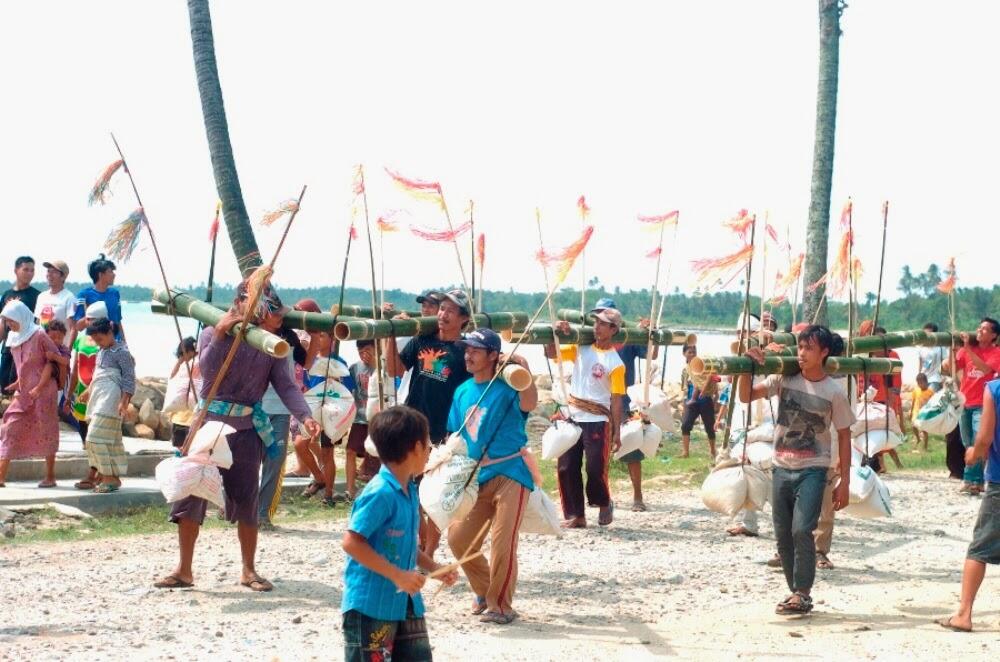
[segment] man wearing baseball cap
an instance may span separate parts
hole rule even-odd
[[[43,266],[46,270],[46,279],[49,289],[39,294],[35,305],[34,312],[36,318],[42,326],[46,327],[52,320],[57,320],[72,328],[65,340],[67,347],[72,347],[76,334],[75,322],[69,322],[74,315],[76,302],[75,294],[65,289],[65,283],[69,273],[69,269],[65,261],[60,260],[44,261]]]
[[[560,348],[559,360],[575,362],[568,401],[571,418],[582,430],[581,439],[558,459],[558,479],[566,528],[586,528],[584,495],[588,504],[599,508],[598,524],[607,527],[613,520],[613,505],[608,478],[610,454],[620,446],[620,429],[623,397],[625,393],[625,367],[614,347],[613,338],[623,324],[620,312],[612,308],[602,308],[594,314],[594,343],[589,345],[565,345]],[[570,332],[569,322],[556,322],[556,331],[562,335]],[[556,358],[555,344],[546,346],[546,357]],[[587,478],[585,491],[581,473],[584,457]]]
[[[405,404],[423,413],[428,418],[431,443],[438,445],[446,439],[448,413],[456,390],[469,376],[465,363],[464,348],[458,345],[462,332],[470,318],[470,306],[465,293],[460,290],[451,290],[445,293],[437,314],[438,330],[434,334],[414,337],[399,351],[394,338],[387,339],[384,346],[387,370],[392,377],[401,377],[406,370],[413,370]],[[440,532],[428,520],[424,551],[431,557],[439,544]]]
[[[642,469],[641,460],[646,459],[641,450],[637,449],[623,456],[620,461],[627,465],[633,492],[632,512],[645,512],[647,508],[644,502],[642,491]],[[637,382],[636,368],[637,359],[647,359],[647,345],[632,345],[616,344],[615,348],[625,367],[625,383],[626,389]],[[605,309],[617,309],[615,302],[610,298],[600,298],[590,314],[595,314]],[[623,397],[622,411],[625,417],[629,416],[631,408],[631,401],[627,393]],[[639,322],[639,328],[649,329],[650,324],[649,319],[644,319]],[[655,361],[658,356],[658,346],[654,345],[651,360]]]

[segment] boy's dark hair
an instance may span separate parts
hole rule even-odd
[[[828,356],[838,356],[842,354],[845,348],[844,341],[838,334],[831,332],[829,328],[819,325],[810,325],[798,334],[798,342],[809,341],[815,342],[820,347],[828,350]]]
[[[874,329],[874,334],[877,335],[884,335],[888,332],[887,331],[884,327],[880,326],[876,326]]]
[[[686,344],[682,346],[682,354],[686,353],[689,350],[693,350],[697,351],[697,346],[695,345],[690,345]]]
[[[981,321],[990,324],[992,330],[995,335],[1000,336],[1000,322],[992,318],[988,317],[984,317]]]
[[[94,260],[88,264],[88,273],[92,281],[95,283],[99,280],[100,275],[109,270],[116,270],[116,265],[111,261],[107,259],[103,253]]]
[[[34,264],[35,262],[33,258],[29,256],[19,256],[15,261],[15,269],[20,268],[22,265],[27,263]]]
[[[86,329],[86,332],[88,336],[96,334],[114,334],[115,330],[115,326],[113,322],[106,318],[102,318],[93,321]]]
[[[60,332],[65,334],[67,331],[67,327],[62,321],[57,319],[52,319],[46,326],[47,330],[52,331]]]
[[[186,352],[194,352],[196,349],[196,342],[195,338],[189,336],[184,338],[179,344],[177,350],[175,351],[175,355],[178,359]]]
[[[379,413],[369,423],[369,434],[378,452],[379,458],[382,462],[395,463],[403,461],[412,450],[419,444],[429,443],[429,426],[427,418],[421,412],[404,405],[390,407]]]
[[[922,378],[925,382],[928,380],[926,374],[922,373],[918,373],[920,374],[917,374],[915,379],[918,383]]]
[[[356,343],[356,349],[360,351],[362,349],[366,347],[374,347],[375,341],[370,339],[368,340],[358,340]]]
[[[940,330],[937,324],[932,322],[928,322],[923,326],[923,330],[936,333]]]

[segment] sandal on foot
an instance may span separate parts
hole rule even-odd
[[[338,503],[336,497],[332,496],[324,496],[322,503],[326,506],[332,508],[336,507]]]
[[[479,620],[484,623],[491,623],[499,625],[506,625],[512,623],[515,618],[513,614],[505,614],[500,612],[488,611],[482,615]]]
[[[471,612],[472,615],[480,615],[484,613],[487,609],[487,602],[485,597],[475,596],[473,602],[473,606]]]
[[[312,480],[302,493],[304,498],[310,498],[319,492],[325,489],[325,483]]]
[[[737,536],[758,537],[759,534],[750,530],[746,527],[742,525],[727,528],[726,531],[730,536]]]
[[[75,483],[74,484],[73,488],[80,490],[92,490],[97,486],[94,482],[89,479],[84,479]]]
[[[180,589],[191,588],[194,586],[193,582],[188,582],[182,579],[175,574],[171,574],[153,583],[153,586],[158,589]]]
[[[250,589],[255,592],[269,592],[273,590],[273,584],[267,580],[260,577],[256,577],[248,581],[240,581],[241,585]]]
[[[831,570],[835,568],[834,563],[833,565],[826,554],[821,552],[816,552],[816,568],[821,569],[827,570]]]
[[[612,500],[607,508],[601,508],[599,512],[598,524],[601,526],[608,526],[613,522],[614,516],[614,503]]]
[[[944,628],[951,630],[955,632],[969,633],[973,632],[971,628],[966,628],[953,624],[951,616],[946,618],[940,619],[935,621],[938,625]]]
[[[100,494],[107,494],[119,491],[119,486],[112,483],[101,483],[94,488],[93,492]]]
[[[53,488],[57,487],[57,483],[54,481],[48,482],[50,481],[42,481],[37,484],[37,487],[42,489]]]
[[[642,501],[634,501],[631,509],[633,513],[634,512],[645,512],[648,510],[646,504]]]
[[[810,597],[800,592],[795,592],[776,606],[776,613],[780,615],[797,614],[806,614],[812,611],[813,607],[812,601]]]

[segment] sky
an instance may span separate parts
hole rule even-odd
[[[387,166],[410,177],[440,181],[456,224],[474,199],[477,229],[487,234],[486,289],[544,290],[534,212],[539,207],[547,246],[570,244],[582,229],[575,202],[585,194],[596,230],[586,258],[586,275],[610,288],[641,289],[653,284],[655,262],[642,257],[656,246],[656,236],[640,230],[635,215],[681,210],[677,236],[667,235],[661,288],[692,290],[691,260],[732,252],[738,241],[720,224],[742,207],[767,216],[783,237],[788,231],[796,253],[804,249],[813,146],[818,48],[817,2],[805,0],[664,2],[455,2],[273,3],[227,0],[212,3],[215,44],[234,153],[245,199],[265,260],[277,246],[280,229],[255,225],[263,213],[310,186],[275,272],[278,285],[338,285],[352,208],[352,167],[365,164],[371,221],[388,210],[403,209],[402,223],[442,229],[445,221],[434,205],[412,201],[390,185],[382,169]],[[87,207],[86,196],[99,172],[117,157],[108,132],[114,131],[131,166],[172,285],[202,282],[208,273],[208,229],[217,199],[197,92],[185,2],[5,3],[0,7],[0,86],[0,175],[5,215],[0,266],[23,254],[69,262],[72,280],[85,280],[85,264],[98,253],[108,232],[136,206],[126,178],[117,176],[108,206]],[[853,196],[857,249],[866,269],[861,291],[874,291],[878,275],[882,200],[890,200],[886,279],[890,299],[904,263],[918,271],[956,256],[962,286],[994,284],[994,236],[1000,94],[995,84],[1000,48],[992,29],[1000,20],[999,4],[958,0],[943,5],[899,0],[854,0],[844,15],[832,216]],[[402,233],[384,236],[385,287],[413,290],[460,281],[455,249]],[[130,262],[119,266],[119,283],[156,285],[160,279],[147,235]],[[363,242],[351,252],[348,285],[370,285],[369,255]],[[231,283],[239,277],[228,240],[222,240],[216,280]],[[761,286],[770,288],[780,256],[774,249]],[[579,267],[567,281],[579,285]]]

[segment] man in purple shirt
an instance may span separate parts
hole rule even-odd
[[[242,557],[241,584],[255,591],[270,591],[274,586],[255,571],[255,559],[258,531],[259,473],[264,454],[280,448],[274,439],[260,402],[269,384],[273,386],[281,401],[314,438],[321,432],[301,392],[295,384],[286,361],[260,352],[241,342],[209,408],[205,420],[223,421],[237,430],[227,437],[234,462],[229,469],[221,469],[225,494],[225,517],[237,525]],[[196,540],[207,509],[207,501],[197,497],[189,497],[174,503],[170,517],[178,526],[180,558],[177,568],[154,585],[158,588],[185,588],[193,585],[192,564]],[[201,396],[206,398],[234,341],[228,334],[235,324],[243,320],[247,296],[246,283],[238,288],[233,307],[225,314],[216,327],[203,330],[199,343],[199,364],[204,381]],[[287,310],[268,284],[252,321],[264,330],[275,332],[281,327],[282,318]]]

